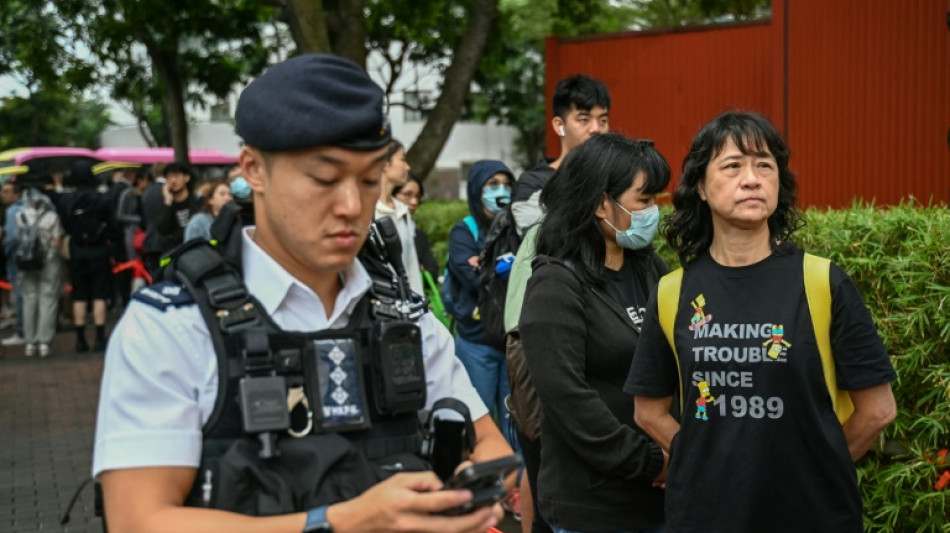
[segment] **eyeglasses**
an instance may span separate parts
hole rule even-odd
[[[400,192],[394,195],[398,198],[408,200],[415,200],[421,203],[423,197],[419,193],[409,192]]]

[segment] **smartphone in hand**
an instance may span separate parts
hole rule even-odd
[[[466,514],[479,508],[492,505],[503,499],[506,493],[504,479],[508,474],[520,466],[521,461],[515,454],[487,461],[472,464],[464,468],[446,481],[443,490],[450,490],[467,489],[473,493],[473,498],[464,504],[442,512],[443,515],[456,516]]]

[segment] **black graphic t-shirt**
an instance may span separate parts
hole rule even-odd
[[[607,294],[626,312],[638,330],[640,329],[648,300],[648,294],[644,291],[644,287],[648,287],[647,282],[639,277],[632,260],[626,259],[620,270],[605,269],[606,289]]]
[[[856,474],[842,429],[835,415],[825,381],[805,294],[801,250],[785,255],[774,255],[754,265],[732,268],[716,264],[708,254],[698,259],[684,274],[674,326],[674,337],[683,380],[684,399],[680,430],[672,442],[666,497],[668,527],[670,532],[861,532],[861,503]],[[852,281],[839,267],[831,266],[832,315],[831,340],[839,389],[859,390],[897,379],[869,313]],[[669,397],[679,389],[677,363],[659,324],[655,293],[648,306],[638,347],[624,391],[650,397]]]

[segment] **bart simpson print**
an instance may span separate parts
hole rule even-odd
[[[771,329],[772,335],[770,339],[763,343],[763,346],[770,346],[767,354],[772,360],[777,360],[784,350],[790,347],[790,343],[784,340],[784,325],[780,324],[773,324]]]
[[[691,317],[690,322],[689,330],[694,331],[712,320],[712,314],[705,314],[703,308],[706,304],[706,302],[703,294],[699,294],[691,303],[694,309],[694,315]]]
[[[715,404],[715,397],[711,395],[708,382],[702,381],[697,384],[700,396],[696,400],[697,409],[695,417],[697,419],[708,420],[707,411],[707,404]]]

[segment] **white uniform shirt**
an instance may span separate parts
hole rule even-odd
[[[410,214],[408,206],[393,197],[395,208],[390,208],[381,201],[377,201],[375,212],[375,220],[389,215],[393,220],[399,234],[402,247],[402,259],[412,291],[418,294],[423,295],[422,275],[417,251],[415,247],[415,226]]]
[[[196,304],[161,309],[133,299],[115,329],[107,349],[99,403],[92,474],[114,469],[161,466],[199,467],[202,440],[201,428],[211,414],[218,389],[217,360],[208,330]],[[264,309],[281,328],[288,331],[313,331],[345,327],[355,306],[371,285],[371,278],[357,260],[341,274],[344,284],[329,319],[319,298],[256,245],[250,238],[253,229],[245,229],[243,237],[243,266],[248,289],[260,302]],[[420,319],[427,384],[427,409],[440,398],[455,397],[467,405],[474,421],[488,412],[456,355],[450,332],[429,312]]]

